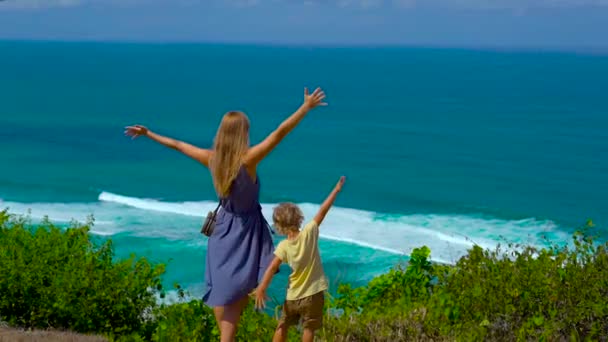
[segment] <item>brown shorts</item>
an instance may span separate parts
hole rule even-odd
[[[314,330],[321,328],[323,321],[324,297],[324,291],[323,291],[316,294],[296,300],[286,300],[283,306],[281,317],[279,321],[279,325],[283,325],[287,328],[293,325],[297,325],[301,320],[303,328]]]

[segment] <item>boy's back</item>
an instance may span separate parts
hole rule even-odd
[[[286,298],[288,300],[295,300],[310,296],[328,289],[328,283],[325,276],[319,252],[318,246],[319,226],[313,219],[306,225],[294,239],[286,239],[280,242],[275,251],[275,255],[292,268],[292,272],[289,278],[289,285]]]

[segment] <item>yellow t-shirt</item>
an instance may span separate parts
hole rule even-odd
[[[306,225],[295,239],[291,240],[286,239],[280,242],[276,248],[274,253],[283,262],[289,264],[293,271],[289,277],[289,284],[286,300],[295,300],[310,296],[328,289],[328,283],[324,273],[318,247],[319,228],[317,223],[313,220]]]

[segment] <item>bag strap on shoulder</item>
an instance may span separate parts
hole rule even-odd
[[[222,199],[220,199],[218,204],[215,210],[214,209],[214,214],[217,214],[218,211],[221,206],[222,202],[223,202]]]

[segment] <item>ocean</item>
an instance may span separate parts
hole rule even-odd
[[[325,89],[329,106],[313,111],[259,167],[263,212],[270,221],[273,205],[282,201],[299,202],[308,220],[342,174],[348,178],[344,189],[321,228],[320,250],[333,292],[342,281],[358,285],[404,261],[413,248],[428,245],[434,261],[453,263],[474,244],[493,249],[498,243],[519,242],[542,246],[549,242],[566,243],[572,232],[589,218],[604,228],[608,222],[608,56],[568,53],[415,48],[294,47],[241,45],[24,42],[4,41],[0,43],[0,207],[17,214],[29,214],[35,222],[45,216],[60,225],[94,216],[91,234],[100,240],[112,238],[118,258],[133,254],[166,264],[165,285],[182,284],[194,297],[201,296],[207,239],[199,233],[202,217],[216,205],[209,171],[192,160],[142,138],[133,141],[122,134],[126,125],[142,123],[154,131],[209,148],[222,115],[228,110],[242,110],[251,117],[251,142],[258,142],[301,104],[303,87]],[[279,300],[284,296],[288,269],[284,268],[272,285],[271,295]]]

